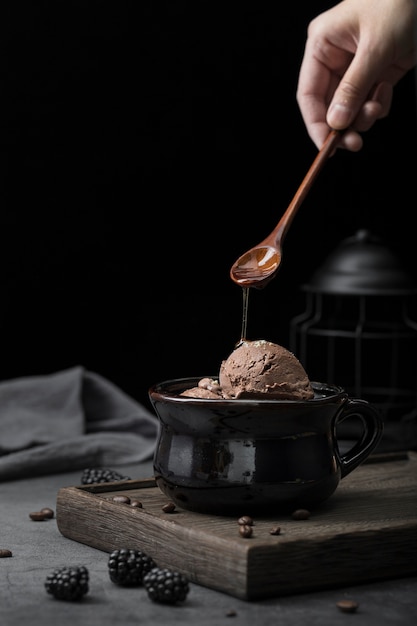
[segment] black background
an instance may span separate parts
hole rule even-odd
[[[49,2],[18,2],[2,4],[2,98],[6,106],[1,125],[2,184],[0,227],[0,379],[48,373],[80,364],[109,378],[133,397],[147,404],[149,385],[167,378],[213,374],[241,336],[242,291],[229,278],[229,268],[239,255],[268,235],[284,212],[317,152],[307,135],[294,96],[309,21],[333,2],[189,2],[173,0],[162,2],[59,1]],[[391,114],[366,134],[364,150],[356,154],[340,151],[328,162],[286,236],[282,268],[265,290],[250,290],[248,338],[264,337],[288,346],[289,320],[304,309],[300,287],[340,241],[364,227],[383,238],[413,273],[415,268],[416,102],[413,72],[396,87]]]

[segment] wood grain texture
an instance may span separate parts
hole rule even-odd
[[[167,501],[152,479],[62,488],[57,495],[56,517],[59,530],[65,537],[107,552],[122,547],[141,549],[152,557],[159,566],[178,570],[194,582],[246,600],[285,595],[411,575],[417,573],[417,453],[411,451],[405,459],[387,462],[364,464],[342,480],[335,494],[306,520],[295,521],[288,515],[254,518],[253,535],[243,539],[239,534],[237,518],[207,515],[186,511],[177,507],[173,513],[164,513],[161,508]],[[112,496],[122,493],[142,501],[143,508],[135,508],[127,504],[112,502]],[[281,528],[280,535],[270,535],[273,525]]]

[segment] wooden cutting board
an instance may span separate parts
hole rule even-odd
[[[189,512],[177,507],[169,514],[161,509],[168,499],[160,492],[153,479],[124,481],[62,488],[57,495],[56,517],[59,531],[66,537],[106,552],[123,547],[139,549],[151,556],[159,566],[177,570],[186,575],[190,581],[246,600],[292,594],[417,574],[417,452],[394,455],[395,461],[365,463],[341,481],[336,493],[306,520],[295,520],[289,515],[253,518],[253,535],[249,538],[240,537],[237,518],[217,516]],[[143,506],[139,508],[112,500],[113,496],[122,494],[140,500]],[[274,526],[280,526],[280,534],[273,536],[270,532]]]

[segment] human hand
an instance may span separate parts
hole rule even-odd
[[[319,149],[328,135],[330,128],[341,130],[349,128],[344,134],[338,146],[355,152],[361,149],[363,141],[360,133],[369,129],[379,119],[387,116],[391,107],[394,86],[417,62],[415,37],[417,14],[417,0],[345,0],[310,21],[304,55],[300,69],[296,98],[305,124],[310,137]]]

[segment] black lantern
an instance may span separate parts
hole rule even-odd
[[[385,433],[379,449],[417,449],[417,324],[410,312],[414,305],[417,288],[412,279],[389,249],[379,239],[365,230],[360,230],[354,236],[344,240],[313,275],[311,281],[302,287],[306,295],[306,310],[290,321],[290,347],[302,363],[311,379],[342,385],[351,396],[371,401],[382,413],[385,424]]]

